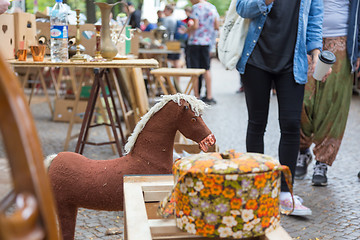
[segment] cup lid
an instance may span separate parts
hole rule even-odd
[[[330,51],[324,50],[324,52],[323,50],[319,56],[319,59],[323,62],[327,64],[332,64],[336,62],[336,56]]]

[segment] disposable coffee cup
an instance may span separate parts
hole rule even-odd
[[[326,51],[322,51],[319,55],[319,59],[316,65],[315,70],[313,76],[315,80],[321,81],[326,74],[334,63],[336,62],[336,58],[334,54],[332,52],[325,50]]]

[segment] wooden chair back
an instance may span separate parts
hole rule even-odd
[[[58,224],[53,196],[48,177],[43,162],[43,156],[39,140],[29,108],[19,84],[18,80],[1,55],[0,57],[0,128],[11,172],[13,190],[5,197],[1,196],[0,209],[0,239],[5,240],[22,240],[49,239],[54,240],[61,239],[61,236]]]

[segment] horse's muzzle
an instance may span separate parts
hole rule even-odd
[[[202,151],[207,152],[209,147],[210,146],[214,145],[216,141],[214,134],[210,134],[199,143],[199,146]]]

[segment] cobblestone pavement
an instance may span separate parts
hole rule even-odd
[[[360,133],[360,96],[354,95],[352,100],[348,122],[342,145],[336,160],[328,172],[328,179],[329,183],[327,187],[311,187],[311,179],[313,162],[309,168],[309,172],[306,178],[295,182],[295,193],[303,198],[305,205],[312,209],[313,215],[309,217],[302,217],[282,216],[281,224],[294,239],[309,240],[321,239],[326,240],[360,239],[360,182],[356,176],[360,169],[360,143],[358,134]],[[206,111],[203,117],[206,123],[216,136],[220,151],[234,149],[241,152],[245,151],[245,137],[247,122],[247,113],[244,94],[235,93],[239,86],[239,76],[237,71],[225,71],[217,60],[212,60],[213,91],[217,104]],[[123,234],[107,235],[108,231],[114,229],[123,232],[123,212],[94,211],[80,208],[78,216],[76,230],[76,239],[123,239]],[[51,121],[49,112],[46,103],[31,105],[31,110],[34,116],[45,155],[62,151],[68,124]],[[277,119],[277,103],[276,96],[271,96],[270,114],[265,139],[265,153],[276,158],[279,138],[279,129]],[[86,145],[84,156],[96,159],[107,159],[117,157],[112,152],[109,146],[95,147]],[[103,130],[93,132],[91,137],[98,139],[105,138]],[[70,143],[70,150],[75,150],[75,139]],[[3,149],[0,143],[0,158],[5,156]],[[78,123],[74,131],[79,130],[80,126]]]

